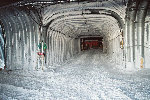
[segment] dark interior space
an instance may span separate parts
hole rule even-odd
[[[103,47],[103,37],[95,36],[96,37],[92,36],[94,37],[90,36],[92,37],[87,36],[87,37],[80,38],[81,50],[81,51],[85,50],[94,49],[101,49],[102,51]]]

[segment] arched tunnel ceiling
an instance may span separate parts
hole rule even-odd
[[[53,30],[61,31],[63,33],[68,35],[69,36],[73,37],[77,37],[81,35],[95,35],[108,36],[108,34],[117,32],[117,30],[121,30],[124,23],[125,14],[126,6],[122,4],[123,5],[118,4],[115,2],[110,0],[110,1],[97,2],[87,3],[81,3],[79,4],[77,3],[61,4],[54,5],[44,8],[43,19],[43,25],[48,26]]]
[[[126,8],[126,2],[127,4],[128,0],[81,0],[69,0],[70,2],[65,1],[67,0],[23,0],[23,1],[17,3],[18,6],[29,6],[40,9],[42,17],[42,25],[45,26],[49,27],[49,30],[60,32],[68,36],[73,37],[77,37],[81,35],[96,35],[107,36],[111,34],[109,33],[113,33],[118,32],[115,30],[119,30],[123,28],[124,21]],[[53,6],[51,3],[50,2],[56,3]],[[57,3],[60,1],[61,1],[65,3]]]
[[[71,17],[67,18],[63,18],[65,19],[55,21],[54,23],[49,26],[56,30],[61,31],[63,33],[65,33],[69,35],[69,36],[73,36],[76,37],[80,35],[99,35],[103,36],[107,34],[108,30],[107,27],[109,27],[109,31],[110,29],[113,33],[114,30],[119,28],[118,25],[117,20],[109,16],[101,15],[78,15],[77,17],[77,15],[70,18]]]
[[[103,9],[110,10],[115,12],[119,15],[120,15],[121,18],[124,18],[125,17],[125,13],[126,7],[127,6],[118,4],[117,3],[111,0],[109,1],[98,2],[86,3],[75,3],[61,4],[52,5],[44,8],[43,19],[43,24],[47,24],[50,20],[56,19],[55,18],[60,16],[62,15],[66,16],[64,15],[73,14],[82,14],[83,11],[84,13],[84,10],[89,9]],[[75,11],[80,11],[78,12],[73,12]]]

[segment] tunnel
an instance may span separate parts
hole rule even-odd
[[[117,53],[111,48],[109,48],[109,45],[113,45],[115,42],[118,43],[115,48],[122,57],[123,51],[120,47],[120,43],[123,39],[124,19],[125,13],[119,13],[126,9],[115,9],[115,5],[110,1],[105,1],[103,4],[104,7],[101,7],[102,3],[98,3],[98,7],[95,8],[97,2],[90,2],[86,4],[82,3],[78,3],[74,4],[70,3],[65,7],[61,4],[57,4],[64,8],[61,10],[57,10],[61,7],[56,7],[55,11],[51,10],[57,5],[53,5],[49,7],[45,7],[46,10],[41,11],[42,9],[39,10],[38,8],[34,7],[34,3],[29,3],[31,4],[26,3],[22,5],[18,3],[18,7],[7,7],[7,9],[1,8],[1,23],[4,25],[3,30],[5,30],[4,34],[6,34],[5,49],[5,64],[7,69],[26,69],[33,70],[42,66],[44,66],[47,68],[56,64],[61,63],[73,56],[81,51],[80,44],[80,40],[82,36],[86,36],[93,37],[98,35],[103,38],[104,46],[103,50],[111,55]],[[37,52],[44,52],[46,55],[42,62],[39,56],[38,57]],[[46,43],[47,49],[42,51],[38,46],[40,43],[42,44]],[[34,67],[27,68],[28,65],[32,65]],[[110,5],[110,8],[107,8],[108,5]],[[70,6],[75,5],[74,8]],[[50,5],[47,2],[46,5]],[[122,6],[124,6],[123,4],[122,2]],[[104,9],[105,5],[106,9]]]
[[[146,100],[150,99],[149,90],[148,92],[150,79],[149,80],[150,72],[150,36],[149,32],[150,28],[150,0],[13,0],[7,0],[0,4],[0,85],[2,93],[0,93],[0,99],[5,100],[21,100],[27,98],[27,100],[33,99],[36,100],[54,100],[102,100],[136,100],[139,98],[142,100]],[[93,87],[94,90],[87,89],[87,91],[79,90],[85,86],[87,79],[97,83],[96,85],[98,90]],[[65,84],[71,84],[71,82],[78,88],[73,91],[72,89],[68,90]],[[105,91],[100,91],[103,86],[101,85],[108,85],[109,89]],[[129,87],[121,87],[121,84],[126,84],[131,86]],[[76,82],[82,83],[83,86],[76,86]],[[111,83],[114,79],[116,83],[115,86]],[[34,91],[37,91],[40,95],[35,94]],[[71,80],[66,82],[61,79]],[[55,84],[53,89],[53,83],[57,83],[57,87]],[[96,82],[103,80],[100,84]],[[47,85],[43,88],[41,84]],[[144,86],[140,92],[140,90],[142,85]],[[42,82],[40,81],[40,77],[42,77]],[[106,91],[113,93],[111,94],[107,93]],[[98,97],[95,93],[100,94]],[[127,74],[119,74],[122,72]],[[129,91],[133,91],[130,95]],[[32,95],[27,94],[28,91]],[[76,77],[80,76],[79,80]],[[23,97],[23,94],[28,95]],[[61,82],[65,82],[64,83],[60,85]],[[49,90],[45,89],[47,86]],[[75,94],[68,94],[72,92]],[[88,86],[94,86],[88,84]],[[37,90],[41,88],[41,91]],[[50,85],[48,86],[48,81]],[[104,81],[103,78],[106,78]],[[64,91],[66,92],[59,92]]]

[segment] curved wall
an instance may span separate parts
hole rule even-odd
[[[4,26],[4,28],[6,36],[6,44],[5,42],[6,48],[6,68],[9,69],[32,69],[37,66],[37,47],[39,40],[39,28],[36,22],[32,20],[30,16],[32,16],[35,20],[39,20],[38,19],[35,14],[31,11],[32,13],[29,14],[26,9],[22,8],[13,7],[9,8],[10,7],[3,9],[0,9],[0,20]]]
[[[150,1],[146,0],[139,1],[137,0],[129,0],[127,9],[126,14],[126,37],[125,35],[126,40],[126,44],[125,48],[127,57],[127,62],[130,62],[134,67],[139,69],[142,68],[150,68],[149,65],[150,64],[148,60],[149,60],[149,55],[146,55],[150,53],[149,49],[149,45],[146,44],[148,44],[147,41],[149,41],[149,25],[148,27],[149,19],[147,18],[149,15],[148,16],[149,12]]]

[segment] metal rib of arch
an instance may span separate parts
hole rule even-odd
[[[145,32],[146,27],[145,24],[145,20],[148,10],[148,6],[150,5],[150,1],[148,0],[141,0],[143,1],[135,0],[129,0],[126,12],[126,33],[125,31],[126,35],[126,50],[125,48],[127,55],[127,61],[131,62],[131,63],[138,64],[136,65],[134,66],[136,67],[140,65],[137,65],[140,64],[140,59],[143,59],[144,60],[144,64],[146,65],[146,62],[148,66],[148,64],[147,60],[145,59],[145,55],[148,56],[145,53],[145,48],[146,50],[145,44],[146,46],[145,41],[146,34],[145,36],[145,34],[146,30]],[[147,66],[145,66],[145,67],[149,67]]]
[[[6,37],[6,44],[7,60],[6,64],[8,69],[33,69],[27,65],[33,65],[35,68],[37,61],[36,62],[37,58],[36,60],[37,53],[36,55],[37,49],[37,45],[39,41],[39,27],[30,17],[25,10],[19,9],[20,8],[11,7],[13,8],[0,9],[1,17],[0,19],[4,26]],[[36,16],[35,19],[38,19]]]
[[[106,18],[107,16],[111,16],[112,18],[115,18],[118,21],[118,25],[120,27],[120,30],[124,30],[124,23],[121,17],[118,14],[112,11],[109,10],[108,12],[107,10],[103,10],[103,9],[98,9],[98,11],[101,11],[102,10],[102,11],[105,11],[104,13],[98,15],[106,15]],[[49,22],[48,26],[52,26],[52,28],[54,23],[57,23],[59,20],[64,20],[65,21],[64,19],[69,19],[70,18],[71,19],[71,17],[73,17],[73,16],[79,16],[80,15],[82,16],[82,12],[78,13],[76,15],[75,12],[77,12],[75,11],[75,12],[70,12],[75,14],[67,14],[67,15],[65,14],[61,16],[58,16],[57,18]],[[90,14],[84,14],[86,16],[86,15],[90,15]],[[100,25],[99,27],[101,27]],[[107,12],[105,13],[105,12]],[[110,14],[109,14],[110,13]]]

